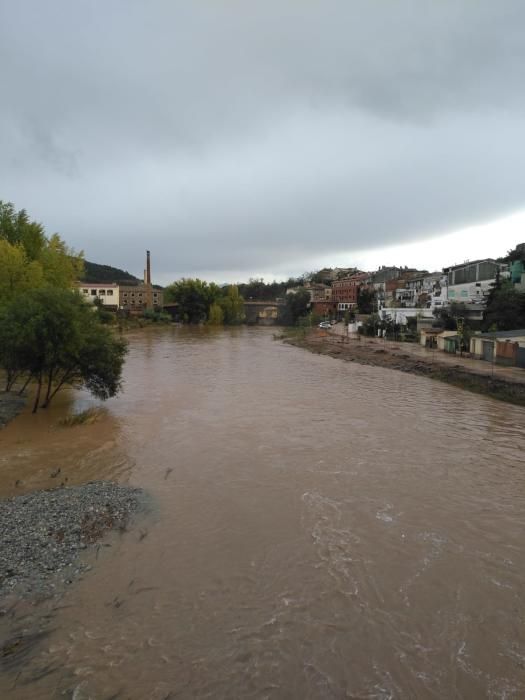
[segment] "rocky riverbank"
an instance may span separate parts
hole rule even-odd
[[[341,336],[319,332],[315,329],[304,333],[294,333],[282,336],[283,342],[320,354],[324,354],[347,361],[399,370],[405,372],[424,376],[446,382],[468,390],[517,405],[525,406],[525,383],[492,376],[484,372],[478,372],[473,368],[460,365],[445,364],[431,356],[427,358],[409,354],[399,347],[395,350],[375,343],[367,342],[367,339],[347,341]]]
[[[41,599],[52,595],[81,575],[90,565],[79,555],[85,550],[100,546],[99,541],[108,530],[125,530],[132,515],[145,507],[147,498],[142,490],[109,482],[99,481],[77,486],[35,492],[0,501],[0,599],[8,594],[35,599]]]
[[[0,429],[4,427],[8,422],[16,417],[23,409],[26,403],[27,397],[20,396],[16,393],[10,392],[0,392]]]

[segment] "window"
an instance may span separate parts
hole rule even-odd
[[[83,289],[82,292],[87,295],[88,293],[89,295],[89,290],[87,289]]]
[[[107,290],[102,289],[99,290],[99,295],[104,295],[105,297],[106,291]]]
[[[91,289],[91,294],[92,296],[96,296],[97,294],[97,290],[95,289]]]
[[[107,291],[107,295],[109,296],[113,296],[113,291],[114,290],[110,289],[108,290]]]

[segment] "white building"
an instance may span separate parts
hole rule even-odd
[[[408,318],[426,318],[433,319],[433,315],[432,310],[412,307],[394,308],[384,308],[379,310],[378,314],[381,320],[387,321],[391,321],[397,324],[406,325]]]
[[[490,259],[484,259],[465,263],[443,269],[447,277],[447,296],[448,302],[463,302],[469,304],[484,304],[487,296],[496,279],[497,274],[506,274],[508,265]]]
[[[118,308],[119,302],[119,285],[112,283],[101,284],[99,283],[78,283],[76,289],[87,302],[92,303],[98,298],[103,305]]]

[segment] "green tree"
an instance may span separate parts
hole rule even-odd
[[[222,309],[225,323],[229,325],[237,325],[243,322],[245,318],[244,307],[244,300],[239,291],[238,286],[234,285],[229,285],[226,295],[220,298],[219,303]]]
[[[14,245],[20,244],[24,249],[29,260],[38,260],[46,244],[46,239],[44,229],[42,225],[36,222],[30,220],[28,215],[25,210],[16,211],[13,204],[0,201],[0,238]]]
[[[520,260],[525,262],[525,243],[516,244],[515,248],[508,251],[506,256],[499,259],[500,261],[510,263],[508,262],[518,261]]]
[[[304,286],[305,276],[297,278],[290,278],[286,281],[282,282],[275,281],[266,283],[263,278],[252,278],[246,283],[241,283],[237,285],[241,296],[248,301],[275,301],[276,299],[285,295],[287,289]]]
[[[214,283],[208,283],[199,279],[190,279],[184,278],[167,287],[165,291],[165,297],[168,302],[178,302],[180,314],[185,321],[191,323],[205,322],[208,318],[210,306],[220,298],[221,292],[220,288]]]
[[[53,234],[47,241],[40,255],[40,259],[43,269],[45,282],[51,286],[66,289],[71,288],[75,281],[81,277],[83,272],[83,261],[81,257],[77,256],[73,250],[68,247],[58,234]]]
[[[37,383],[33,411],[37,411],[39,407],[47,407],[60,389],[65,385],[83,386],[100,399],[106,399],[116,394],[121,388],[121,372],[127,348],[125,342],[114,336],[108,328],[102,325],[95,312],[74,292],[67,290],[44,288],[23,293],[0,309],[0,365],[6,372],[10,389],[17,378],[25,377],[26,384],[30,379]]]
[[[223,325],[224,321],[224,314],[223,309],[219,303],[215,302],[210,305],[208,323],[216,326]]]
[[[358,291],[357,302],[357,306],[360,314],[369,314],[373,313],[376,306],[376,293],[373,289],[369,289],[365,287],[360,287]]]
[[[448,330],[457,330],[457,320],[461,318],[465,319],[467,315],[467,309],[465,304],[461,302],[452,302],[449,306],[439,307],[434,310],[434,315],[436,319],[436,324],[433,324]]]
[[[310,293],[305,289],[298,289],[297,291],[288,293],[286,296],[286,304],[284,312],[284,321],[289,325],[295,325],[298,323],[299,319],[308,315],[310,304]]]
[[[57,233],[48,238],[42,225],[30,220],[26,210],[16,211],[12,203],[5,203],[0,201],[0,241],[3,245],[3,257],[7,255],[6,243],[13,247],[18,251],[23,251],[24,257],[23,262],[26,269],[26,275],[18,275],[19,285],[14,284],[15,277],[11,276],[12,293],[21,292],[28,288],[25,278],[29,276],[31,280],[31,286],[35,288],[46,285],[68,289],[82,276],[83,268],[82,253],[77,253],[68,247]],[[20,269],[20,254],[17,263],[13,262],[15,269]],[[39,265],[41,273],[36,271]],[[13,257],[12,248],[9,254]]]
[[[17,293],[40,287],[44,284],[43,268],[40,262],[29,259],[23,246],[19,243],[12,244],[4,239],[0,239],[0,303],[5,303],[14,297]]]
[[[513,330],[525,328],[525,293],[518,291],[509,281],[504,281],[497,283],[490,293],[487,301],[487,305],[484,313],[482,326],[484,330]]]

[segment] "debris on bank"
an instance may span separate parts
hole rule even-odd
[[[499,378],[458,365],[446,365],[434,362],[432,357],[428,359],[377,347],[366,342],[343,342],[342,336],[332,336],[313,332],[280,337],[285,343],[306,349],[317,354],[321,354],[356,363],[393,369],[434,379],[480,394],[516,405],[525,406],[525,383]]]
[[[69,584],[91,566],[78,555],[84,550],[94,547],[108,530],[125,530],[132,514],[142,509],[145,504],[145,495],[142,490],[109,482],[95,481],[83,485],[35,492],[6,499],[0,501],[0,598],[10,593],[35,598],[41,598],[53,595],[62,584]]]
[[[16,393],[10,392],[0,392],[0,429],[4,427],[7,423],[13,419],[24,409],[28,397],[21,396]]]

